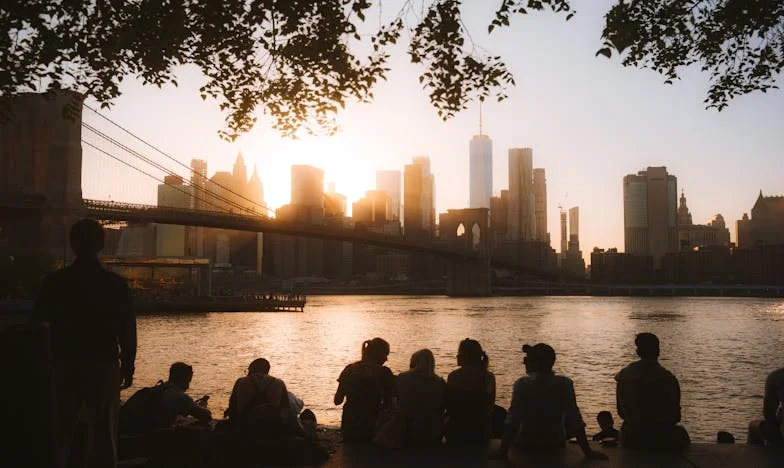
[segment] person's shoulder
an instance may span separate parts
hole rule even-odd
[[[772,385],[776,387],[784,387],[784,367],[778,369],[771,372],[767,377],[766,381],[768,385]]]
[[[631,377],[638,372],[638,368],[641,361],[635,361],[622,368],[615,376],[615,380],[620,381]]]
[[[562,374],[554,374],[553,377],[555,380],[561,383],[569,385],[574,386],[574,383],[572,379]]]
[[[101,268],[101,274],[104,280],[112,284],[113,286],[126,289],[128,288],[126,280],[120,275],[105,268]]]

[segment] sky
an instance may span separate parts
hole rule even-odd
[[[494,9],[485,2],[465,2],[465,20],[474,41],[494,55],[503,56],[517,83],[507,90],[508,99],[500,103],[490,102],[483,104],[484,132],[493,139],[493,193],[508,188],[507,149],[515,147],[533,147],[534,166],[547,169],[548,225],[554,249],[559,250],[559,207],[580,207],[580,244],[587,261],[593,247],[623,249],[623,177],[651,166],[664,166],[678,178],[678,190],[684,189],[694,222],[702,225],[721,212],[735,240],[735,221],[751,209],[761,189],[765,195],[784,194],[784,92],[776,91],[739,97],[720,113],[703,107],[709,80],[696,67],[685,70],[680,81],[668,86],[656,72],[622,67],[618,58],[597,57],[604,15],[612,1],[573,1],[577,14],[567,23],[560,14],[538,13],[513,18],[511,26],[487,36],[486,29]],[[255,164],[264,185],[266,203],[273,209],[289,202],[291,164],[309,164],[325,169],[325,179],[353,203],[375,186],[375,170],[401,170],[416,156],[430,156],[436,187],[436,213],[469,206],[469,141],[479,128],[478,103],[446,122],[440,120],[417,79],[421,67],[408,63],[404,42],[394,50],[388,80],[377,85],[372,103],[350,104],[337,116],[341,129],[334,137],[304,137],[295,141],[280,136],[262,114],[254,129],[230,144],[220,139],[217,132],[224,127],[224,117],[215,101],[201,101],[198,90],[204,79],[194,67],[177,69],[178,86],[146,87],[131,77],[121,84],[122,95],[104,114],[187,165],[192,158],[207,159],[210,175],[219,170],[229,171],[240,150],[251,174]],[[155,182],[143,180],[115,163],[85,150],[83,189],[85,197],[155,204]],[[96,117],[86,110],[84,121],[97,123]]]

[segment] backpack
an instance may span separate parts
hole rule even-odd
[[[168,412],[165,407],[163,401],[163,394],[167,387],[164,385],[163,381],[159,381],[155,386],[142,388],[136,392],[120,407],[119,416],[119,429],[121,434],[139,434],[154,429],[167,428],[170,423]]]

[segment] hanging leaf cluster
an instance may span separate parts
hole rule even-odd
[[[606,26],[602,35],[605,44],[596,54],[611,57],[615,52],[621,56],[623,65],[652,69],[663,75],[667,84],[679,79],[683,67],[696,64],[709,76],[710,84],[705,102],[707,107],[723,110],[733,98],[756,91],[766,92],[777,87],[776,81],[784,65],[784,0],[619,0],[606,14]]]

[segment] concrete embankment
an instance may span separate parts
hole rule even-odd
[[[513,454],[511,462],[492,460],[488,454],[498,447],[498,441],[492,441],[489,448],[448,448],[387,450],[371,446],[341,445],[324,466],[349,468],[370,467],[464,467],[468,468],[513,466],[539,468],[564,468],[592,466],[614,468],[737,468],[784,468],[784,449],[765,448],[740,444],[694,444],[681,454],[653,453],[627,450],[617,447],[602,447],[592,444],[594,448],[608,454],[609,460],[587,460],[576,445],[571,444],[559,455],[538,456]]]

